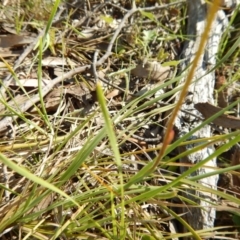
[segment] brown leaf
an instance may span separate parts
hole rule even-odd
[[[13,56],[17,56],[21,54],[22,52],[22,50],[12,50],[0,48],[0,53],[1,57],[5,57],[4,58]],[[0,62],[1,66],[6,67],[6,65],[4,63]]]
[[[139,64],[130,72],[134,75],[140,77],[149,78],[150,80],[159,81],[165,81],[169,75],[170,71],[170,67],[168,66],[165,67],[161,66],[161,64],[155,61],[154,62],[150,62],[142,63]]]
[[[115,89],[113,90],[109,93],[107,94],[106,98],[109,99],[114,97],[118,95],[119,95],[120,91],[121,90]]]
[[[53,89],[45,98],[45,107],[47,111],[56,111],[63,97],[63,88],[55,88],[57,89]]]
[[[214,120],[213,121],[215,124],[226,128],[239,129],[240,129],[240,118],[235,117],[224,114],[221,115]],[[217,113],[223,109],[218,107],[217,107],[211,104],[206,102],[207,103],[198,103],[193,106],[203,115],[205,119],[207,119]]]
[[[217,93],[218,104],[219,106],[224,108],[225,107],[228,105],[228,93],[227,88],[226,88],[221,91]],[[216,82],[215,86],[216,90],[220,89],[221,88],[225,85],[227,84],[225,76],[217,76],[216,78]]]
[[[14,47],[20,45],[28,44],[33,42],[34,40],[35,39],[29,36],[12,35],[8,35],[6,36],[0,36],[0,48],[9,48]]]

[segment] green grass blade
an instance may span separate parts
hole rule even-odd
[[[38,177],[31,173],[26,169],[16,164],[12,161],[8,159],[3,155],[0,152],[0,158],[1,162],[16,172],[30,180],[48,189],[61,195],[71,201],[79,207],[80,207],[78,203],[69,196],[62,191],[61,190],[50,183]]]
[[[122,164],[119,150],[116,136],[114,132],[113,126],[113,122],[111,121],[107,106],[102,89],[100,83],[97,83],[97,85],[96,89],[99,103],[102,111],[103,117],[105,121],[105,128],[107,132],[112,150],[113,152],[116,164],[118,167],[120,184],[121,202],[121,218],[120,235],[120,239],[124,239],[126,234],[126,230],[125,223],[124,218],[125,220],[124,214],[125,210],[124,195],[124,190],[123,185],[124,187],[122,168]],[[116,225],[114,221],[113,222],[114,227]],[[116,235],[116,229],[112,229],[114,230]],[[115,213],[111,213],[114,215],[115,217]],[[117,238],[117,235],[114,236]]]

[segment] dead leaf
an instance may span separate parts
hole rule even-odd
[[[54,199],[54,195],[56,194],[51,193],[53,194],[50,194],[45,197],[33,208],[31,212],[37,212],[47,208],[53,201]]]
[[[221,91],[216,94],[217,95],[218,103],[219,106],[224,108],[225,107],[228,105],[228,94],[227,87],[225,88]],[[216,79],[215,89],[217,90],[221,88],[225,85],[227,84],[225,76],[217,76]]]
[[[14,56],[19,56],[22,52],[22,50],[14,50],[14,51],[12,50],[0,48],[0,53],[1,57],[5,57],[3,58]],[[4,68],[6,66],[5,63],[0,62],[0,63],[4,64]]]
[[[69,59],[57,57],[48,57],[42,60],[42,66],[49,66],[53,67],[58,66],[63,66],[67,65],[76,66],[76,63],[75,63]]]
[[[45,102],[45,107],[47,111],[55,111],[59,105],[65,95],[70,95],[76,99],[80,100],[81,102],[86,103],[87,98],[88,99],[92,99],[92,93],[94,90],[95,85],[89,86],[91,85],[87,86],[84,82],[81,82],[81,84],[75,85],[62,86],[57,88],[55,88],[46,96],[44,100]]]
[[[21,86],[26,88],[27,87],[38,87],[38,79],[34,79],[35,78],[31,79],[21,79],[17,81],[19,82],[11,82],[9,86]],[[49,84],[51,80],[45,79],[43,77],[42,82],[42,86],[45,86]]]
[[[168,66],[163,67],[161,64],[156,61],[152,61],[154,62],[150,62],[142,63],[138,64],[131,72],[134,76],[148,78],[151,80],[158,81],[162,82],[166,80],[170,73],[170,67]]]
[[[219,126],[226,127],[224,128],[240,129],[240,118],[235,117],[224,114],[223,114],[217,118],[212,122]],[[193,106],[203,115],[205,119],[207,119],[217,113],[223,109],[218,107],[217,107],[211,104],[206,102],[207,103],[198,103]]]
[[[8,35],[6,36],[0,36],[0,48],[9,48],[21,45],[32,43],[32,42],[36,39],[29,36],[12,35]]]
[[[62,88],[56,88],[54,89],[46,96],[44,100],[45,100],[45,107],[47,111],[56,111],[63,97],[64,91],[65,90],[61,87]]]
[[[119,95],[120,91],[121,90],[115,89],[113,90],[109,93],[107,94],[106,98],[109,99],[114,97],[118,95]]]

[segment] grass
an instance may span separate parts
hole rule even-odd
[[[239,131],[217,134],[209,138],[189,140],[195,131],[210,123],[215,116],[207,120],[184,136],[170,143],[169,138],[172,128],[171,123],[162,142],[148,144],[134,138],[133,134],[146,136],[148,129],[162,131],[165,127],[165,122],[160,120],[168,117],[169,111],[177,113],[181,103],[176,104],[170,99],[181,91],[186,91],[188,86],[177,86],[182,75],[174,68],[175,74],[167,81],[156,87],[149,78],[142,79],[131,75],[131,70],[140,58],[156,60],[176,68],[179,62],[171,47],[171,43],[177,45],[185,39],[187,6],[183,4],[179,9],[174,7],[158,12],[141,11],[132,16],[133,24],[127,24],[115,42],[113,55],[96,70],[98,75],[103,74],[103,79],[112,79],[112,84],[129,89],[109,99],[105,96],[114,89],[99,81],[95,84],[96,89],[90,91],[92,97],[90,101],[76,99],[70,94],[62,94],[56,108],[50,111],[46,106],[46,99],[42,91],[44,77],[51,79],[51,69],[60,71],[62,75],[74,67],[70,65],[44,68],[41,61],[48,57],[68,58],[79,66],[92,63],[95,49],[99,49],[99,58],[103,56],[114,32],[110,25],[123,17],[123,8],[105,4],[102,8],[113,15],[109,16],[100,10],[96,10],[95,15],[101,16],[96,23],[83,12],[84,6],[77,8],[58,0],[41,14],[31,15],[32,8],[40,5],[38,1],[34,7],[30,1],[26,4],[20,3],[14,26],[19,34],[26,33],[26,29],[32,33],[36,32],[35,23],[39,26],[46,26],[44,34],[27,58],[32,62],[27,70],[23,70],[26,78],[30,75],[34,76],[38,87],[34,89],[40,97],[40,102],[26,112],[19,112],[18,101],[12,107],[8,102],[18,94],[26,94],[30,100],[33,95],[32,89],[23,85],[19,88],[7,86],[6,100],[2,98],[1,103],[7,110],[1,112],[1,116],[16,116],[11,126],[13,130],[1,136],[0,145],[1,176],[0,187],[0,235],[2,239],[150,239],[159,239],[188,238],[201,239],[211,236],[233,239],[239,234],[239,206],[238,189],[222,185],[216,191],[200,183],[202,179],[218,174],[222,176],[239,176],[239,164],[230,165],[230,149],[234,149],[239,141]],[[185,207],[203,209],[191,197],[186,198],[184,194],[190,189],[214,193],[220,200],[216,203],[211,203],[213,208],[228,215],[227,225],[217,215],[215,227],[210,229],[195,230],[177,210]],[[240,10],[236,9],[230,20],[230,24],[219,49],[219,59],[216,70],[233,64],[237,66],[239,39],[229,34],[235,29]],[[217,146],[216,150],[207,158],[194,165],[180,163],[179,159],[210,145]],[[76,88],[83,80],[87,83],[94,80],[94,75],[86,71],[64,80],[57,87],[63,86],[66,90],[69,82]],[[224,167],[218,166],[205,175],[191,176],[213,157],[223,161]],[[14,59],[1,57],[5,62],[7,69],[20,84],[21,68],[13,70],[11,63]],[[68,16],[55,22],[59,5],[68,8]],[[176,151],[177,147],[198,143],[195,147],[181,154]],[[78,26],[72,25],[76,15],[87,20]],[[92,38],[83,37],[88,29],[90,33],[98,23],[102,27],[94,31]],[[128,43],[126,33],[136,28],[135,38]],[[140,95],[133,95],[149,84],[154,87]],[[87,8],[92,11],[95,6],[93,1],[89,1]],[[236,70],[231,77],[236,81],[240,71]],[[179,174],[179,167],[188,167],[184,173]],[[7,5],[0,9],[4,13],[11,5]],[[183,226],[187,231],[173,231]],[[151,6],[152,1],[147,1],[142,5]],[[228,108],[232,108],[239,101],[234,101]],[[109,30],[106,35],[102,33],[101,29]],[[23,46],[15,46],[16,49],[24,50]],[[55,32],[55,36],[50,40],[49,35]],[[190,68],[194,73],[194,63]],[[222,156],[227,152],[227,158]],[[156,32],[156,25],[160,30]]]

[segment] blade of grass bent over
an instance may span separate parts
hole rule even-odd
[[[208,39],[208,35],[211,29],[212,24],[214,20],[220,4],[220,0],[214,0],[208,15],[207,20],[206,27],[202,35],[198,50],[192,64],[186,79],[184,87],[180,95],[176,105],[169,120],[167,130],[166,128],[166,133],[164,137],[162,148],[160,150],[159,155],[155,161],[151,169],[150,168],[150,172],[154,171],[163,157],[169,143],[169,137],[172,131],[175,119],[177,116],[178,112],[180,109],[183,101],[186,95],[188,88],[191,83],[193,78],[194,78],[194,74],[197,67],[197,65],[200,59],[205,48],[206,43]]]

